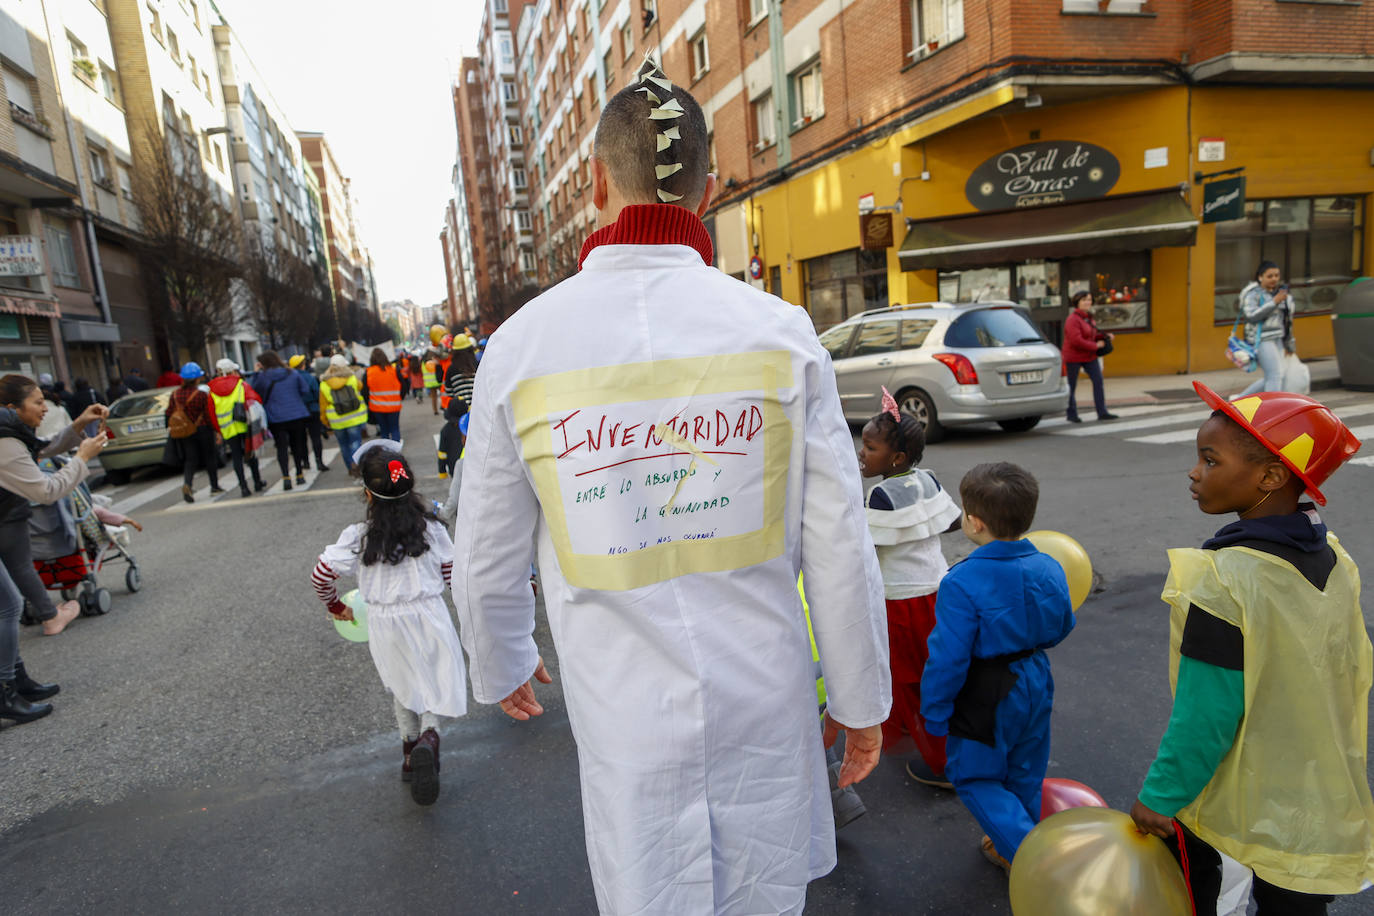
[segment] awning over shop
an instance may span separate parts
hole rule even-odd
[[[63,339],[68,343],[121,343],[119,328],[116,324],[109,324],[99,321],[68,319],[63,318],[60,323]]]
[[[927,220],[913,223],[898,253],[902,270],[969,268],[1002,264],[1012,261],[1191,246],[1195,239],[1198,222],[1176,189],[1116,197],[1056,206]]]

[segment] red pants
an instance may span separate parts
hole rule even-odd
[[[909,739],[932,772],[943,775],[946,763],[945,738],[928,735],[921,714],[920,682],[929,653],[927,642],[935,624],[936,594],[906,599],[890,599],[886,600],[893,700],[890,716],[883,724],[884,751],[889,752],[906,750]]]

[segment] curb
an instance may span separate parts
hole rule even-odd
[[[1122,407],[1145,406],[1179,403],[1189,403],[1196,399],[1192,396],[1172,398],[1159,398],[1149,395],[1133,395],[1115,399],[1108,399],[1107,403],[1108,407]],[[1313,378],[1310,385],[1310,391],[1314,392],[1319,391],[1341,389],[1342,385],[1339,377]],[[1232,395],[1218,392],[1227,398]]]

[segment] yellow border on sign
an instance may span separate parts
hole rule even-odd
[[[748,353],[652,361],[570,371],[526,380],[516,387],[512,397],[515,431],[522,443],[524,461],[529,465],[563,576],[574,587],[613,591],[639,588],[688,574],[726,571],[759,564],[779,555],[783,551],[787,479],[793,431],[779,397],[779,389],[795,387],[791,355],[786,349]],[[573,552],[556,465],[551,414],[593,406],[753,391],[762,391],[763,436],[763,515],[759,529],[721,538],[669,542],[614,555],[581,554]]]

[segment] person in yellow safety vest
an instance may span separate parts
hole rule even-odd
[[[852,784],[843,788],[838,787],[838,777],[842,762],[834,746],[826,749],[826,758],[831,791],[832,812],[836,829],[842,828],[865,814],[866,808]],[[817,697],[820,715],[824,717],[826,706],[826,690],[817,647],[812,629],[808,603],[804,588],[803,576],[799,575],[797,586],[806,620],[816,678]]]
[[[250,493],[244,471],[245,462],[251,472],[255,492],[266,488],[261,476],[256,450],[261,444],[261,432],[255,439],[250,433],[250,403],[261,403],[260,395],[239,376],[239,365],[226,358],[216,362],[217,377],[209,382],[212,407],[210,417],[216,432],[229,449],[233,468],[238,479],[241,497],[248,497]]]
[[[446,410],[451,399],[450,395],[444,382],[447,377],[452,360],[452,351],[445,351],[442,358],[436,363],[436,373],[440,383],[439,395],[440,407],[441,412]]]
[[[366,372],[364,388],[372,421],[377,424],[380,436],[397,442],[401,440],[399,422],[402,400],[401,384],[395,367],[387,358],[385,352],[378,346],[371,352],[370,365]]]
[[[361,443],[363,428],[367,420],[367,405],[363,396],[360,383],[344,357],[336,354],[331,358],[329,367],[321,380],[320,399],[322,419],[326,426],[334,431],[340,450],[350,474],[357,475],[353,455]]]
[[[433,414],[439,416],[438,397],[442,377],[439,373],[438,353],[431,349],[426,355],[422,365],[422,374],[424,386],[429,395]]]

